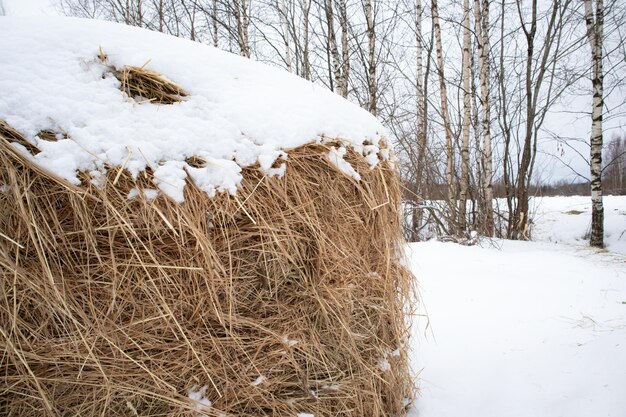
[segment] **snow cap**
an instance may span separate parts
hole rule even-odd
[[[21,145],[15,145],[37,164],[72,183],[79,184],[78,171],[86,172],[98,179],[111,166],[124,166],[134,177],[150,167],[160,191],[177,201],[183,201],[183,189],[187,177],[211,196],[224,190],[234,194],[242,179],[241,168],[257,164],[269,175],[283,175],[289,150],[304,145],[332,140],[354,149],[364,155],[372,167],[387,156],[384,126],[369,113],[328,90],[282,70],[231,54],[206,45],[143,29],[110,22],[71,18],[30,18],[0,17],[0,118],[18,131],[41,151],[33,155]],[[118,71],[131,66],[142,67],[162,75],[182,88],[187,94],[174,104],[159,104],[123,93]],[[334,149],[330,159],[340,170],[358,180],[358,173],[343,160],[344,148]],[[190,163],[190,158],[200,158],[203,167]]]

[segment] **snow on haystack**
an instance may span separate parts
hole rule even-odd
[[[117,24],[73,19],[25,20],[2,18],[0,24],[0,231],[0,383],[3,387],[1,406],[12,415],[82,415],[256,416],[260,415],[375,416],[403,415],[414,390],[404,350],[389,354],[407,343],[408,331],[405,315],[413,281],[399,259],[401,236],[398,208],[402,196],[380,123],[368,113],[325,90],[289,74],[195,43]]]
[[[322,143],[328,138],[342,142],[363,152],[366,145],[369,164],[373,167],[378,163],[379,146],[384,146],[384,128],[374,117],[324,88],[279,70],[200,44],[131,27],[119,27],[106,22],[65,19],[27,20],[3,18],[0,41],[3,59],[0,69],[0,118],[24,135],[29,142],[42,150],[32,158],[36,163],[74,184],[81,183],[76,172],[83,171],[98,175],[106,171],[108,166],[124,166],[134,178],[150,167],[161,191],[177,201],[182,201],[185,178],[190,177],[197,186],[212,196],[217,191],[235,192],[242,179],[241,168],[258,163],[267,174],[280,174],[273,165],[288,150],[309,143]],[[185,91],[180,101],[172,104],[158,104],[125,85],[119,74],[144,69],[166,77]],[[342,170],[352,172],[343,159],[346,149],[340,148],[331,157]],[[66,138],[52,142],[37,135],[42,131],[58,132]],[[206,162],[202,167],[190,166],[187,158],[200,158]]]

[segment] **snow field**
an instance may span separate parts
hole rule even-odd
[[[588,235],[591,223],[591,202],[589,196],[571,196],[569,197],[559,197],[533,198],[532,203],[535,208],[534,219],[533,240],[557,243],[565,243],[585,246],[588,242]],[[605,245],[609,251],[626,254],[626,196],[603,196],[605,223]]]
[[[411,353],[412,365],[419,373],[421,392],[409,417],[488,417],[578,417],[625,416],[626,410],[626,255],[587,248],[581,238],[585,232],[585,197],[544,198],[537,213],[534,238],[543,238],[546,242],[483,241],[481,246],[465,246],[434,241],[410,244],[408,249],[411,265],[419,282],[421,299],[420,315],[415,318]],[[622,226],[625,197],[605,198],[608,222],[607,234],[614,236]],[[609,249],[619,248],[617,240],[612,240]],[[566,214],[572,210],[584,211],[580,214]]]

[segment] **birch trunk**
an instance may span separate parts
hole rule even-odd
[[[342,82],[340,92],[341,95],[346,98],[348,96],[350,67],[348,43],[348,23],[346,1],[344,0],[339,0],[339,18],[341,30],[342,59],[342,65],[341,78]]]
[[[217,0],[212,0],[212,7],[211,14],[212,28],[213,46],[217,48],[219,47],[218,36],[218,30],[217,9]]]
[[[282,22],[283,30],[283,37],[285,52],[285,63],[288,71],[293,73],[290,48],[289,35],[289,22],[287,10],[284,0],[277,0],[278,4],[277,5],[280,12]]]
[[[232,4],[234,11],[234,16],[236,20],[238,40],[241,55],[248,58],[250,57],[249,34],[249,22],[247,0],[232,0]]]
[[[306,80],[311,80],[311,72],[309,54],[309,19],[311,4],[311,0],[306,0],[303,9],[303,22],[304,26],[303,31],[303,54],[302,58],[303,66],[303,75]]]
[[[416,0],[416,44],[417,50],[416,71],[417,75],[416,80],[416,130],[417,162],[414,167],[415,171],[415,176],[416,194],[421,197],[423,187],[422,180],[424,169],[425,152],[427,144],[426,130],[424,114],[425,114],[424,97],[423,72],[423,49],[422,26],[422,7],[421,0]],[[412,241],[419,241],[418,229],[421,223],[422,212],[421,208],[413,207],[412,212],[412,233],[411,237]]]
[[[416,169],[416,178],[417,194],[420,195],[422,186],[422,179],[424,168],[424,162],[427,136],[426,136],[424,96],[423,73],[423,48],[422,25],[422,16],[423,12],[422,7],[421,0],[416,0],[416,30],[417,64],[416,93],[416,113],[417,117],[416,124],[416,135],[418,150],[418,157]]]
[[[330,54],[332,59],[332,64],[334,84],[331,79],[331,86],[333,90],[341,94],[342,82],[340,62],[340,58],[337,43],[334,24],[334,12],[332,0],[325,0],[325,11],[328,28],[328,46],[330,50]]]
[[[603,248],[604,216],[602,192],[602,155],[603,133],[603,53],[602,49],[603,43],[603,33],[604,15],[603,0],[596,0],[595,17],[593,10],[592,0],[584,0],[585,14],[585,19],[587,30],[587,36],[591,47],[592,65],[592,84],[593,92],[591,142],[590,156],[592,215],[590,246]]]
[[[492,150],[490,128],[490,107],[489,92],[490,86],[489,49],[489,0],[483,0],[482,9],[480,6],[480,0],[475,0],[475,28],[477,35],[477,44],[479,68],[479,75],[481,94],[481,102],[483,114],[482,121],[482,152],[481,156],[483,169],[481,171],[484,200],[484,233],[488,236],[493,236],[494,232],[493,196],[492,175],[493,168],[492,163]]]
[[[470,11],[469,0],[464,0],[463,37],[463,51],[462,56],[463,78],[463,118],[462,135],[461,158],[461,174],[460,193],[459,228],[461,232],[465,231],[467,221],[466,217],[467,207],[467,200],[469,192],[469,147],[470,137],[471,115],[470,73],[470,52],[471,48],[470,29]]]
[[[375,44],[376,40],[375,33],[375,26],[372,7],[372,0],[365,0],[364,8],[367,26],[368,50],[368,67],[367,80],[369,97],[368,106],[368,111],[374,115],[377,115],[377,90],[376,73],[375,50]]]
[[[447,190],[448,203],[450,208],[450,215],[451,221],[450,230],[453,232],[457,225],[456,222],[457,213],[455,197],[456,195],[454,181],[454,151],[452,143],[452,135],[450,123],[447,99],[447,91],[445,79],[441,33],[438,11],[438,5],[437,0],[432,0],[432,17],[435,39],[435,46],[437,58],[437,69],[440,87],[441,108],[446,140],[446,156],[447,162],[446,166]]]

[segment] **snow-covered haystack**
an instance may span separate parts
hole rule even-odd
[[[412,279],[400,262],[399,186],[380,123],[366,112],[327,91],[286,73],[196,43],[110,23],[69,19],[31,21],[0,18],[0,306],[0,414],[23,416],[56,415],[105,416],[298,416],[401,416],[414,391],[405,353],[408,331],[405,317]]]

